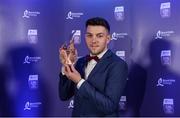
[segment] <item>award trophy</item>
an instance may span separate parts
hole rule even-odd
[[[65,62],[63,63],[70,65],[74,64],[76,62],[77,58],[77,50],[74,45],[74,40],[72,40],[74,39],[70,40],[70,42],[68,46],[67,43],[63,44],[62,48],[63,52],[62,55],[65,60]]]

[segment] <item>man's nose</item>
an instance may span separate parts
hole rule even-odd
[[[97,41],[97,37],[95,35],[92,40],[92,42],[96,42]]]

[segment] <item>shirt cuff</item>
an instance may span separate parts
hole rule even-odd
[[[85,81],[86,80],[82,79],[78,82],[77,87],[78,90],[81,86]]]

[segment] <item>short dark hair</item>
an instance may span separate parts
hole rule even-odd
[[[89,25],[94,26],[102,26],[106,28],[109,34],[110,32],[110,26],[108,22],[106,22],[108,21],[103,18],[99,17],[93,17],[95,18],[91,18],[86,21],[86,29]]]

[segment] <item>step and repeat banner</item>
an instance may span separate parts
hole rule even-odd
[[[115,0],[111,1],[107,0],[81,0],[77,1],[71,0],[56,0],[52,1],[44,0],[43,1],[37,0],[16,1],[12,0],[2,0],[0,3],[0,89],[0,116],[71,116],[74,103],[73,98],[65,102],[60,100],[58,92],[59,73],[61,70],[61,65],[59,62],[59,48],[63,43],[67,43],[73,38],[78,52],[78,56],[81,57],[89,53],[84,40],[85,34],[85,24],[86,20],[92,17],[103,17],[110,23],[111,29],[111,40],[109,47],[115,54],[127,62],[129,67],[129,75],[127,79],[127,85],[123,94],[119,102],[119,116],[180,116],[180,95],[178,91],[180,88],[180,56],[178,52],[180,51],[180,18],[179,9],[180,1],[176,0]]]

